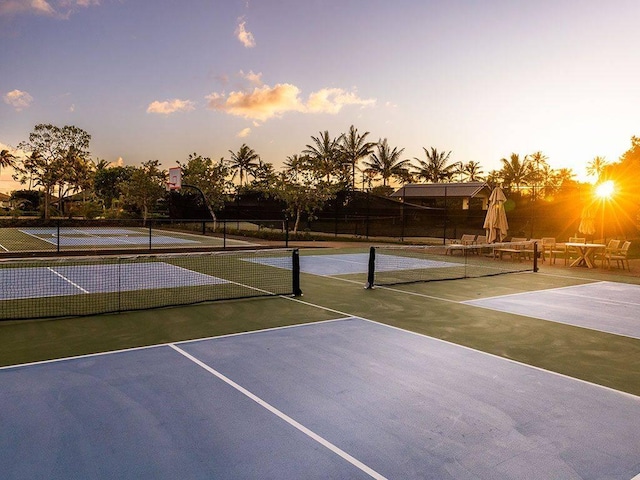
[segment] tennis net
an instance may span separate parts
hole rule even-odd
[[[0,262],[0,320],[15,319],[28,319],[86,315],[137,310],[221,300],[274,295],[300,295],[298,250],[293,249],[264,250],[150,255],[22,259],[13,259]]]
[[[505,243],[480,245],[412,246],[376,246],[370,248],[366,288],[372,288],[376,285],[388,285],[482,277],[516,272],[537,271],[537,262],[538,250],[535,242],[509,242]]]

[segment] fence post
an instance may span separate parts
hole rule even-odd
[[[56,223],[57,227],[57,253],[60,253],[60,219],[58,219]]]

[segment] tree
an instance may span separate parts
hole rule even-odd
[[[587,164],[586,169],[586,173],[590,176],[595,177],[597,183],[598,182],[605,169],[608,164],[605,158],[606,157],[596,156]]]
[[[485,180],[483,176],[484,172],[479,162],[473,161],[469,161],[469,162],[461,164],[460,169],[460,174],[469,182],[476,182]]]
[[[387,137],[377,143],[375,152],[371,153],[368,160],[363,163],[367,166],[366,170],[376,177],[381,177],[383,181],[383,186],[387,186],[391,178],[403,179],[407,179],[409,160],[401,158],[405,148],[399,149],[395,146],[393,149],[389,146]]]
[[[451,164],[447,165],[451,152],[438,152],[436,148],[431,147],[429,151],[427,148],[423,147],[426,157],[426,161],[417,158],[413,158],[418,162],[415,173],[418,178],[423,178],[425,181],[430,182],[437,183],[445,181],[450,181],[454,174],[455,174],[456,164]]]
[[[186,163],[176,162],[182,168],[182,179],[183,185],[192,185],[201,191],[205,198],[206,206],[214,222],[214,230],[216,227],[215,222],[217,222],[215,211],[220,209],[224,206],[225,194],[227,190],[231,185],[227,178],[229,175],[229,168],[221,158],[219,162],[214,162],[209,158],[194,153],[189,155]]]
[[[121,197],[123,192],[121,187],[130,179],[133,172],[133,167],[129,166],[113,166],[104,168],[97,168],[94,174],[93,183],[93,189],[96,196],[102,203],[104,209],[111,209],[113,206],[113,202]]]
[[[275,176],[274,180],[268,192],[269,195],[285,203],[288,215],[294,218],[293,234],[297,233],[302,214],[305,213],[310,217],[324,206],[326,202],[335,196],[335,186],[323,181],[311,183],[307,180],[300,183],[291,181],[286,172],[282,172]]]
[[[257,162],[260,158],[256,152],[245,144],[243,144],[237,152],[229,151],[231,155],[230,161],[230,167],[233,173],[233,179],[238,173],[241,187],[243,184],[243,179],[253,172],[253,171],[257,166]]]
[[[159,160],[151,160],[142,164],[142,167],[134,167],[130,177],[122,186],[122,198],[124,203],[132,206],[142,211],[143,221],[145,223],[154,205],[165,195],[166,187],[167,172],[159,169]]]
[[[86,162],[89,157],[89,145],[91,137],[86,131],[74,126],[65,126],[61,128],[50,124],[38,124],[29,136],[29,140],[20,143],[18,148],[31,154],[14,167],[16,171],[13,178],[23,184],[33,181],[43,189],[44,197],[44,213],[45,219],[50,218],[50,201],[55,187],[75,182],[80,179],[72,178],[70,171],[77,167],[77,162],[81,159]]]
[[[515,186],[515,189],[519,191],[520,187],[528,184],[528,181],[530,172],[529,159],[525,156],[521,162],[519,155],[513,152],[508,159],[504,158],[500,160],[502,164],[501,175],[504,182],[505,186]]]
[[[312,136],[313,144],[308,144],[302,153],[308,156],[311,167],[316,173],[319,178],[326,178],[327,183],[331,183],[331,176],[335,174],[340,168],[340,159],[341,155],[339,147],[339,143],[340,139],[331,139],[328,131],[324,131],[317,137]]]
[[[342,160],[346,163],[350,164],[351,169],[350,176],[351,174],[350,184],[353,191],[355,188],[355,173],[358,162],[370,155],[375,144],[374,142],[367,142],[366,138],[369,134],[369,132],[360,135],[355,127],[351,125],[349,132],[341,136],[338,148],[342,155]]]
[[[16,157],[8,150],[3,148],[0,152],[0,172],[2,168],[10,167],[14,167]]]

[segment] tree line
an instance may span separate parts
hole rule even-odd
[[[452,162],[450,158],[452,152],[423,147],[423,157],[405,158],[404,148],[390,145],[386,137],[374,142],[369,140],[370,132],[360,132],[353,124],[348,131],[333,138],[326,130],[313,137],[301,152],[288,156],[278,172],[271,163],[263,161],[258,153],[246,144],[217,161],[196,153],[189,154],[186,160],[175,163],[182,168],[182,183],[194,187],[202,192],[212,216],[223,207],[226,198],[249,191],[257,191],[267,197],[281,200],[297,225],[303,213],[310,214],[319,209],[341,189],[371,189],[386,196],[393,191],[391,184],[483,181],[492,187],[498,185],[510,192],[526,192],[542,198],[575,181],[572,169],[551,169],[546,156],[540,151],[522,156],[516,153],[500,160],[501,168],[486,173],[478,161]],[[167,170],[163,169],[158,160],[150,160],[139,166],[114,166],[103,160],[93,160],[89,150],[91,135],[77,126],[58,127],[50,124],[40,124],[35,126],[28,139],[18,145],[19,156],[7,150],[1,151],[0,168],[11,166],[14,170],[13,178],[25,186],[28,193],[38,189],[43,199],[42,216],[49,219],[54,201],[58,214],[64,214],[64,202],[70,195],[81,194],[87,212],[92,209],[104,216],[139,215],[146,219],[166,193]],[[587,172],[598,178],[617,175],[624,178],[629,168],[640,166],[640,139],[632,136],[632,147],[617,163],[611,164],[601,157],[595,157],[587,166]]]

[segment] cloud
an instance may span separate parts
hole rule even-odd
[[[249,136],[251,132],[251,128],[248,127],[246,128],[237,133],[236,137],[241,138],[245,138]]]
[[[330,113],[335,114],[339,113],[342,108],[347,105],[351,105],[370,106],[375,104],[375,99],[360,99],[355,92],[348,92],[339,88],[331,88],[329,89],[323,89],[317,92],[310,94],[307,104],[308,110],[315,113]]]
[[[16,89],[7,93],[3,96],[4,102],[12,106],[16,111],[20,111],[24,109],[29,107],[33,101],[33,97],[29,93],[22,91]]]
[[[263,83],[261,77],[262,77],[262,73],[254,73],[251,69],[248,73],[244,73],[241,69],[238,75],[242,78],[247,80],[253,85],[257,86],[261,86]]]
[[[279,117],[288,112],[317,113],[338,114],[344,106],[350,105],[371,106],[375,104],[376,99],[361,99],[356,93],[337,88],[323,89],[310,94],[308,99],[305,103],[300,97],[300,89],[293,84],[276,84],[273,88],[265,84],[250,91],[234,91],[225,96],[221,93],[213,93],[206,97],[210,109],[222,111],[235,116],[239,116],[256,121],[265,121],[274,117]]]
[[[265,86],[256,88],[250,92],[232,92],[226,97],[218,93],[213,93],[207,97],[209,108],[222,111],[233,115],[255,120],[264,121],[289,111],[299,111],[304,110],[299,98],[299,89],[293,85],[287,84],[279,84],[273,87]]]
[[[161,101],[154,101],[149,105],[147,109],[147,113],[154,113],[168,115],[177,112],[186,112],[191,111],[195,109],[195,103],[189,100],[171,99],[173,100]]]
[[[28,15],[40,15],[63,19],[68,19],[70,15],[80,8],[85,8],[100,5],[100,0],[4,0],[0,0],[0,16],[11,16],[23,14]]]
[[[255,40],[253,34],[245,29],[246,22],[241,17],[235,31],[235,34],[238,40],[243,44],[245,48],[252,48],[256,46]]]

